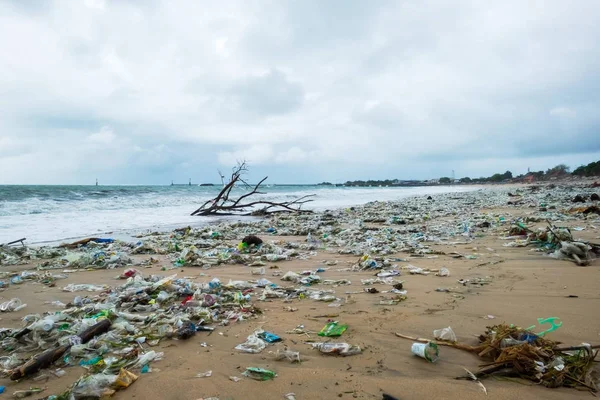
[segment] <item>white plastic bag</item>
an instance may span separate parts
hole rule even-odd
[[[451,327],[446,327],[448,328],[437,329],[439,330],[434,330],[433,333],[434,337],[439,340],[443,340],[452,342],[456,342],[457,338]]]
[[[266,348],[266,344],[263,340],[259,338],[255,331],[252,335],[248,336],[247,341],[243,343],[236,346],[235,349],[242,352],[256,354],[262,352]]]

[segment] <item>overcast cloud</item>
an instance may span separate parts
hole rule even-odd
[[[101,183],[153,183],[218,181],[217,169],[226,170],[238,160],[248,159],[255,177],[269,174],[271,183],[304,183],[375,178],[429,178],[449,175],[478,177],[509,169],[516,174],[564,163],[574,167],[600,158],[600,2],[587,0],[557,1],[423,1],[350,0],[252,1],[111,1],[93,0],[1,1],[0,7],[0,183],[91,184],[97,176]]]

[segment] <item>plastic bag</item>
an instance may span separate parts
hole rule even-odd
[[[253,285],[246,281],[239,281],[241,280],[234,281],[230,280],[226,286],[227,287],[234,288],[239,290],[250,289],[248,288],[253,288]]]
[[[291,271],[289,271],[281,277],[281,280],[286,281],[297,282],[301,279],[301,275]]]
[[[80,379],[74,386],[72,390],[72,395],[74,399],[99,398],[108,397],[115,393],[115,390],[110,388],[117,381],[117,375],[101,374],[94,374]]]
[[[278,349],[275,354],[275,360],[279,361],[283,360],[287,360],[293,363],[297,363],[301,362],[300,357],[300,353],[295,351],[293,351],[286,349]]]
[[[132,368],[138,368],[146,365],[153,361],[159,361],[164,356],[164,352],[157,352],[152,350],[142,355],[138,355],[138,360],[133,364]]]
[[[263,267],[259,267],[261,268],[252,268],[251,273],[253,275],[264,275],[265,273],[265,268]]]
[[[212,376],[212,370],[210,370],[202,373],[198,373],[196,376],[197,378],[201,378],[210,377]]]
[[[11,354],[10,356],[6,356],[0,357],[0,364],[5,370],[11,369],[22,364],[23,360],[19,359],[15,354]]]
[[[242,352],[256,354],[262,352],[266,348],[266,344],[263,340],[258,337],[256,333],[254,333],[247,337],[247,342],[243,343],[236,346],[235,349]]]
[[[106,287],[108,286],[103,286],[91,284],[69,284],[63,288],[63,291],[71,292],[80,291],[102,291],[108,288]]]
[[[28,305],[26,304],[22,304],[22,301],[18,298],[12,298],[11,300],[4,302],[0,305],[0,311],[5,312],[15,312],[20,310],[26,307]]]
[[[443,267],[441,268],[440,268],[438,273],[436,275],[440,277],[448,277],[450,276],[450,272],[447,268]]]
[[[438,329],[433,331],[434,338],[438,339],[439,340],[443,340],[452,342],[456,342],[457,338],[451,327],[447,327],[447,328]]]

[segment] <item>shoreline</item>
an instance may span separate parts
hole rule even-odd
[[[432,330],[451,326],[461,342],[469,344],[490,325],[504,322],[524,326],[535,324],[537,317],[560,317],[564,325],[550,337],[571,346],[583,342],[598,344],[600,327],[589,319],[600,304],[597,282],[600,276],[599,259],[584,268],[570,261],[554,259],[533,247],[505,246],[519,239],[504,239],[517,219],[534,231],[546,227],[546,218],[559,226],[570,226],[574,237],[599,242],[600,215],[565,212],[569,209],[595,203],[570,203],[573,196],[598,190],[581,187],[542,188],[535,193],[528,184],[474,191],[421,196],[389,202],[381,202],[301,216],[281,215],[257,221],[214,225],[194,230],[181,237],[172,232],[138,238],[150,250],[166,249],[165,253],[132,254],[134,249],[120,243],[71,250],[67,253],[123,252],[131,258],[131,265],[112,269],[77,269],[68,265],[48,272],[67,275],[52,287],[33,281],[9,285],[0,295],[4,301],[17,296],[29,305],[21,311],[0,314],[3,327],[18,328],[24,315],[61,310],[43,302],[59,300],[66,304],[76,296],[97,296],[92,292],[65,292],[61,289],[70,283],[103,284],[116,288],[127,281],[114,278],[132,266],[144,276],[177,274],[199,284],[218,277],[222,282],[266,278],[280,287],[298,287],[293,283],[280,280],[285,273],[321,269],[320,278],[340,282],[331,286],[321,283],[304,288],[311,290],[333,290],[334,303],[292,297],[289,302],[276,298],[260,299],[263,289],[254,288],[249,294],[252,304],[262,311],[244,321],[213,322],[216,333],[199,332],[188,341],[164,339],[154,348],[143,343],[144,351],[164,351],[164,360],[151,363],[151,373],[139,374],[139,381],[114,395],[113,399],[150,398],[159,391],[164,399],[191,400],[209,397],[244,399],[280,398],[293,391],[297,398],[345,398],[380,399],[382,392],[404,399],[441,398],[479,399],[484,395],[475,383],[452,379],[464,373],[463,366],[475,372],[482,360],[468,353],[444,347],[440,349],[440,359],[435,365],[410,354],[411,342],[394,336],[394,332],[420,337],[432,337]],[[329,318],[314,318],[326,314],[350,327],[338,340],[362,346],[362,354],[348,357],[325,356],[304,343],[307,336],[286,333],[301,325],[312,332],[320,330]],[[589,397],[588,393],[566,388],[556,389],[485,379],[489,399],[540,397],[555,399]],[[354,270],[363,255],[390,270],[395,264],[407,298],[397,304],[385,304],[393,297],[388,284],[362,284],[380,270]],[[284,338],[283,345],[274,345],[257,354],[242,354],[233,348],[260,327]],[[265,252],[249,256],[243,264],[228,262],[214,266],[215,259],[225,259],[245,235],[254,233],[263,239]],[[60,393],[86,371],[74,364],[63,377],[49,376],[45,395]],[[249,365],[274,370],[279,376],[264,383],[241,377],[240,373]],[[301,354],[302,364],[273,360],[273,353],[284,345]],[[410,274],[408,265],[435,271],[445,266],[450,272],[450,277]],[[34,260],[22,266],[2,265],[2,271],[29,271],[49,260]],[[36,386],[30,379],[15,383],[3,378],[0,383],[10,391]],[[259,261],[264,264],[265,275],[255,276],[248,265]],[[197,373],[213,370],[210,378],[193,378]],[[364,287],[376,287],[380,293],[365,293]],[[457,283],[460,278],[480,283],[464,285]],[[269,262],[268,254],[288,257]],[[175,239],[180,250],[168,249]],[[507,192],[522,192],[518,200]],[[239,376],[242,380],[234,383],[228,377]],[[173,265],[179,258],[185,261],[181,266]],[[193,244],[197,249],[184,254]],[[278,234],[266,232],[272,227]],[[159,262],[147,263],[151,257]]]
[[[199,228],[206,225],[218,223],[222,220],[235,220],[247,217],[190,217],[189,213],[195,208],[192,202],[188,205],[178,205],[174,207],[164,207],[86,210],[75,213],[71,211],[6,216],[0,217],[0,221],[4,221],[6,234],[0,230],[0,243],[16,240],[15,236],[30,238],[29,245],[53,245],[65,240],[73,240],[100,235],[109,235],[116,232],[119,239],[126,240],[143,233],[150,231],[164,232],[171,228],[189,225]],[[346,201],[346,197],[333,201],[326,196],[309,205],[317,213],[330,209],[335,210],[348,207],[362,205],[374,200],[379,196],[383,197],[385,201],[395,201],[414,196],[412,188],[372,188],[369,192],[364,188],[340,188],[341,194],[345,190],[364,194],[367,191],[366,198],[356,197]],[[440,186],[430,193],[458,193],[479,190],[486,187],[473,185],[469,188],[461,188],[449,186]],[[80,229],[67,228],[61,233],[57,227],[81,218],[80,224],[90,224],[85,233]],[[53,226],[48,233],[32,235],[31,231],[42,229],[48,226]],[[135,222],[124,222],[132,218]]]

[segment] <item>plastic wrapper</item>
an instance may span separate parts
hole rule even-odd
[[[246,342],[240,344],[235,347],[236,350],[246,353],[250,353],[255,354],[262,352],[266,348],[266,344],[263,340],[258,337],[256,333],[251,334],[253,335],[248,336]]]
[[[326,324],[318,334],[318,336],[332,337],[336,337],[340,336],[347,330],[348,326],[348,325],[343,324],[339,324],[337,321],[333,321]]]
[[[264,381],[273,379],[277,376],[275,372],[270,370],[254,367],[249,367],[241,374],[249,378],[260,381]]]

